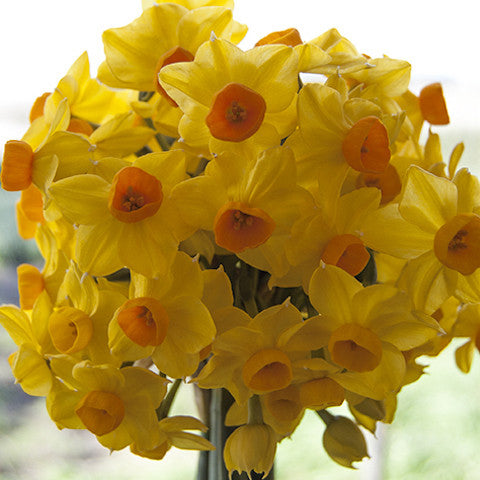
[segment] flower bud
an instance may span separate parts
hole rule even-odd
[[[357,461],[361,461],[365,456],[369,458],[365,439],[360,429],[354,422],[347,418],[342,416],[333,417],[333,419],[328,425],[323,436],[323,446],[328,455],[336,462],[345,467],[353,468],[352,463]]]
[[[270,471],[273,465],[277,444],[275,431],[268,425],[264,424],[247,424],[236,429],[228,438],[225,444],[224,453],[224,459],[226,467],[231,475],[235,469],[238,472],[246,471],[249,476],[252,470],[257,473],[263,473],[265,478]]]

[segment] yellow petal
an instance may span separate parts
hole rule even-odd
[[[455,360],[458,367],[463,373],[469,373],[473,359],[475,349],[475,345],[473,341],[468,341],[468,342],[459,347],[455,351]]]
[[[457,213],[457,190],[454,184],[448,179],[437,177],[413,165],[407,172],[404,184],[404,189],[400,200],[399,211],[403,218],[412,224],[417,226],[426,232],[434,233],[447,221]]]
[[[316,269],[311,279],[309,288],[310,300],[312,304],[320,314],[329,316],[341,324],[344,323],[351,323],[353,313],[352,313],[349,300],[359,291],[364,287],[352,276],[336,266],[328,265],[323,264]]]

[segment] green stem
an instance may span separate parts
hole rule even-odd
[[[159,420],[167,417],[176,395],[182,381],[181,379],[176,379],[168,391],[166,396],[157,410],[157,416]]]
[[[226,469],[223,462],[223,449],[225,441],[224,434],[223,398],[224,397],[222,389],[216,389],[212,391],[210,407],[210,440],[216,449],[209,452],[208,465],[208,480],[227,480],[228,476]]]
[[[253,424],[264,424],[262,409],[260,401],[260,397],[257,395],[253,395],[248,401],[248,424],[252,425]]]
[[[156,138],[157,142],[163,151],[169,151],[170,149],[170,145],[166,137],[163,135],[157,132],[155,135],[155,140]],[[144,118],[145,122],[148,126],[150,128],[156,131],[156,129],[151,118]]]
[[[330,413],[326,410],[317,410],[316,412],[317,414],[322,420],[325,424],[327,426],[331,424],[335,419],[336,417]]]

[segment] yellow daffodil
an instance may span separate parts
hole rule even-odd
[[[213,388],[226,387],[232,394],[238,403],[243,404],[254,394],[263,394],[280,390],[289,386],[295,376],[296,362],[309,357],[310,350],[317,349],[323,346],[322,339],[314,335],[320,327],[319,318],[304,321],[299,311],[287,301],[283,304],[268,308],[241,326],[229,329],[215,339],[212,346],[213,355],[195,380],[201,388]],[[238,317],[250,318],[245,312],[237,309]]]
[[[364,288],[358,281],[339,267],[328,265],[322,265],[313,273],[309,289],[311,303],[321,315],[324,333],[320,336],[327,348],[332,361],[347,370],[334,379],[343,387],[361,395],[381,400],[389,393],[398,390],[402,384],[405,371],[405,361],[401,351],[420,345],[436,335],[441,330],[436,321],[430,317],[413,311],[413,307],[407,295],[393,287],[386,285],[375,285]]]
[[[141,449],[150,450],[159,445],[161,439],[156,412],[166,392],[166,380],[153,372],[139,367],[127,367],[118,369],[110,365],[102,365],[94,366],[87,362],[78,363],[68,369],[68,363],[60,358],[52,360],[52,367],[55,372],[63,374],[63,383],[57,382],[47,398],[47,407],[52,418],[60,428],[84,428],[96,435],[99,442],[112,450],[119,450],[134,443]]]
[[[349,98],[345,81],[339,77],[330,77],[326,84],[307,84],[300,90],[298,102],[299,122],[299,129],[287,139],[285,145],[290,146],[294,151],[298,167],[299,183],[308,188],[316,188],[317,181],[321,181],[320,189],[333,192],[332,197],[338,194],[349,169],[367,173],[383,173],[388,166],[391,155],[390,145],[394,140],[394,133],[392,129],[391,118],[384,115],[380,107],[367,99]]]
[[[452,181],[426,172],[418,167],[413,166],[409,169],[399,204],[390,204],[373,213],[367,220],[364,226],[365,241],[375,250],[410,260],[404,273],[408,278],[407,283],[414,285],[418,299],[422,298],[423,305],[417,302],[417,306],[429,314],[433,313],[446,299],[455,293],[461,296],[471,296],[478,292],[478,270],[480,258],[476,239],[480,230],[480,219],[476,213],[480,201],[478,180],[465,169],[459,171]]]
[[[295,219],[310,201],[308,193],[295,184],[295,168],[292,152],[282,147],[277,147],[264,152],[257,158],[245,159],[229,153],[220,155],[209,163],[205,171],[205,175],[185,181],[177,186],[172,193],[173,198],[185,223],[195,228],[214,232],[216,245],[234,253],[246,263],[281,276],[288,267],[285,257],[282,253],[285,240]]]
[[[161,372],[175,378],[180,378],[194,374],[200,361],[200,355],[203,349],[211,344],[215,336],[215,326],[207,309],[201,301],[203,286],[201,271],[198,263],[180,251],[176,256],[170,271],[166,274],[155,279],[148,279],[139,275],[133,275],[130,297],[118,309],[109,326],[109,345],[114,355],[127,362],[150,357]]]
[[[232,10],[221,6],[209,6],[190,9],[179,4],[161,3],[144,10],[141,16],[125,27],[110,29],[104,32],[103,39],[107,59],[99,68],[98,76],[102,82],[113,87],[127,88],[147,92],[155,92],[155,103],[147,116],[157,119],[155,123],[162,133],[177,135],[177,126],[182,114],[176,103],[167,93],[159,83],[158,74],[163,67],[172,63],[192,61],[200,45],[209,39],[211,34],[236,42],[240,41],[246,33],[246,27],[232,20]],[[135,102],[132,107],[142,110],[141,102]]]
[[[287,287],[292,287],[302,284],[305,291],[308,292],[308,286],[312,273],[319,266],[320,261],[338,266],[354,276],[359,274],[368,263],[370,256],[359,234],[362,229],[362,224],[368,214],[378,208],[379,194],[375,189],[364,188],[349,193],[336,199],[328,199],[318,198],[318,202],[308,215],[298,220],[292,228],[292,233],[286,244],[286,250],[288,261],[292,266],[285,277],[271,280],[269,284]]]
[[[162,69],[159,76],[162,86],[180,107],[183,113],[179,126],[179,133],[186,143],[195,146],[210,147],[210,152],[219,153],[226,148],[237,148],[245,142],[257,150],[279,144],[280,140],[292,132],[296,125],[295,105],[297,87],[297,58],[291,48],[283,45],[267,45],[254,48],[245,52],[226,40],[213,38],[198,49],[194,62],[171,64]]]
[[[179,221],[174,204],[170,198],[170,192],[174,185],[178,183],[186,177],[183,152],[178,150],[169,152],[149,154],[141,157],[131,164],[118,171],[110,182],[95,174],[77,175],[59,180],[49,188],[49,194],[67,220],[79,226],[76,232],[76,257],[80,269],[93,275],[107,275],[125,266],[149,276],[154,276],[166,272],[173,261],[179,242],[186,236],[183,225]]]
[[[123,95],[106,87],[90,77],[90,69],[88,56],[85,51],[73,64],[52,93],[47,93],[39,97],[34,104],[30,116],[31,124],[22,140],[30,144],[34,150],[42,145],[47,138],[56,131],[64,131],[68,130],[88,132],[91,127],[88,122],[101,123],[110,116],[129,110],[128,104]]]

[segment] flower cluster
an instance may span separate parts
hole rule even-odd
[[[269,474],[278,442],[291,435],[308,409],[314,409],[325,423],[324,446],[332,458],[346,467],[368,455],[359,425],[374,432],[377,422],[392,422],[399,390],[422,376],[423,366],[416,361],[422,355],[436,356],[456,335],[470,338],[457,352],[457,364],[467,373],[475,348],[480,349],[480,184],[472,174],[458,166],[464,145],[459,144],[445,163],[434,127],[450,123],[440,83],[425,86],[417,97],[409,88],[411,66],[405,60],[364,56],[334,28],[306,42],[294,28],[269,34],[247,51],[237,47],[247,28],[233,19],[233,0],[179,0],[175,3],[145,1],[142,15],[128,25],[103,32],[105,59],[92,79],[87,53],[80,56],[53,90],[38,97],[31,110],[29,127],[22,139],[6,143],[0,180],[5,190],[22,192],[17,207],[18,230],[23,239],[35,238],[45,262],[42,270],[27,264],[18,266],[19,306],[0,307],[0,321],[19,349],[8,358],[16,380],[29,395],[45,396],[49,415],[59,428],[88,429],[110,451],[129,447],[134,454],[160,460],[171,447],[206,450],[214,448],[206,437],[188,431],[213,429],[212,419],[168,415],[178,385],[185,381],[204,391],[228,392],[231,404],[223,424],[236,427],[224,445],[226,469]],[[333,415],[326,409],[346,403],[353,418]]]

